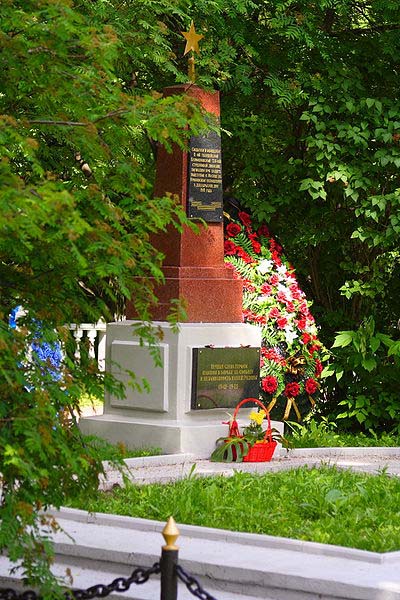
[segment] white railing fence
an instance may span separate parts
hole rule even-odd
[[[99,370],[104,371],[105,367],[106,330],[106,324],[104,321],[100,321],[94,324],[87,323],[75,324],[69,324],[69,328],[71,331],[75,341],[75,346],[74,357],[77,363],[79,363],[81,358],[81,350],[84,344],[88,346],[88,357],[97,360]]]

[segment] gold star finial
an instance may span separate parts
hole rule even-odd
[[[186,44],[184,54],[185,55],[190,51],[200,53],[199,45],[199,41],[204,38],[204,36],[196,33],[194,23],[192,19],[189,31],[180,33],[186,38]]]

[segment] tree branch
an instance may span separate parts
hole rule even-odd
[[[28,120],[29,124],[37,124],[55,126],[77,126],[86,127],[92,123],[88,122],[78,122],[72,121],[56,120],[37,119],[33,120]]]
[[[55,126],[86,127],[92,125],[108,118],[116,117],[130,112],[130,109],[120,108],[115,110],[111,111],[104,115],[99,117],[92,121],[85,122],[64,120],[59,120],[37,119],[28,120],[29,124],[37,124]]]
[[[357,35],[365,33],[367,34],[374,33],[384,33],[389,31],[400,30],[400,24],[393,24],[375,25],[371,24],[371,26],[363,28],[364,27],[345,29],[337,32],[331,31],[330,34],[335,37],[338,37],[344,34],[352,34]]]

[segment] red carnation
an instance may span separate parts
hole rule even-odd
[[[280,258],[278,253],[275,251],[274,250],[271,254],[272,259],[277,266],[281,266],[282,264],[282,262]]]
[[[240,220],[246,227],[250,227],[251,225],[251,218],[249,214],[245,212],[242,211],[238,213],[238,216]]]
[[[237,251],[237,255],[243,260],[247,263],[249,263],[253,262],[253,260],[242,248],[238,248]]]
[[[311,356],[316,352],[320,350],[321,345],[316,343],[308,347],[309,352]]]
[[[297,325],[300,330],[304,330],[305,329],[307,324],[306,320],[307,319],[303,317],[297,320]]]
[[[305,345],[309,343],[310,342],[312,338],[311,338],[310,334],[306,333],[303,333],[302,336],[302,341]]]
[[[314,394],[318,388],[318,384],[317,383],[314,379],[310,378],[306,380],[305,385],[305,391],[310,395]]]
[[[279,291],[277,295],[277,298],[279,302],[285,303],[287,299],[285,293],[283,291]]]
[[[286,318],[284,317],[277,319],[277,327],[280,329],[284,329],[288,322]]]
[[[278,382],[276,378],[273,376],[268,376],[262,379],[262,389],[266,392],[270,394],[272,394],[276,392],[278,386]]]
[[[254,240],[252,242],[252,246],[255,253],[258,254],[261,252],[261,245],[258,241]]]
[[[272,286],[277,285],[279,283],[279,279],[278,275],[275,274],[271,276],[269,281]]]
[[[226,228],[226,234],[230,237],[234,237],[240,233],[242,229],[239,224],[233,223],[229,223]]]
[[[281,316],[281,314],[279,310],[275,307],[273,307],[270,311],[268,316],[270,317],[268,318],[280,318]]]
[[[289,382],[291,383],[287,383],[285,387],[284,394],[287,398],[292,398],[298,396],[300,392],[300,385],[296,382]]]
[[[318,377],[320,376],[323,370],[323,366],[320,360],[318,358],[315,362],[315,376]]]
[[[270,233],[268,227],[264,224],[263,224],[258,228],[257,232],[259,236],[269,237]]]
[[[230,255],[231,255],[235,254],[237,250],[237,246],[231,241],[230,240],[226,240],[224,243],[224,250],[225,254]]]
[[[260,288],[261,293],[267,296],[271,294],[272,290],[272,288],[269,284],[265,283]]]
[[[250,293],[255,292],[256,289],[252,283],[247,280],[245,280],[243,284],[243,288]]]

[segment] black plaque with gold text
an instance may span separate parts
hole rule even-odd
[[[189,166],[188,173],[188,199],[187,206],[189,218],[201,218],[208,222],[221,222],[223,218],[222,170],[221,147],[221,141],[218,133],[211,131],[205,136],[192,136],[190,140]]]
[[[191,405],[192,410],[218,408],[234,408],[240,400],[249,397],[259,398],[259,377],[260,349],[252,347],[247,348],[239,347],[209,348],[193,348],[192,400]]]

